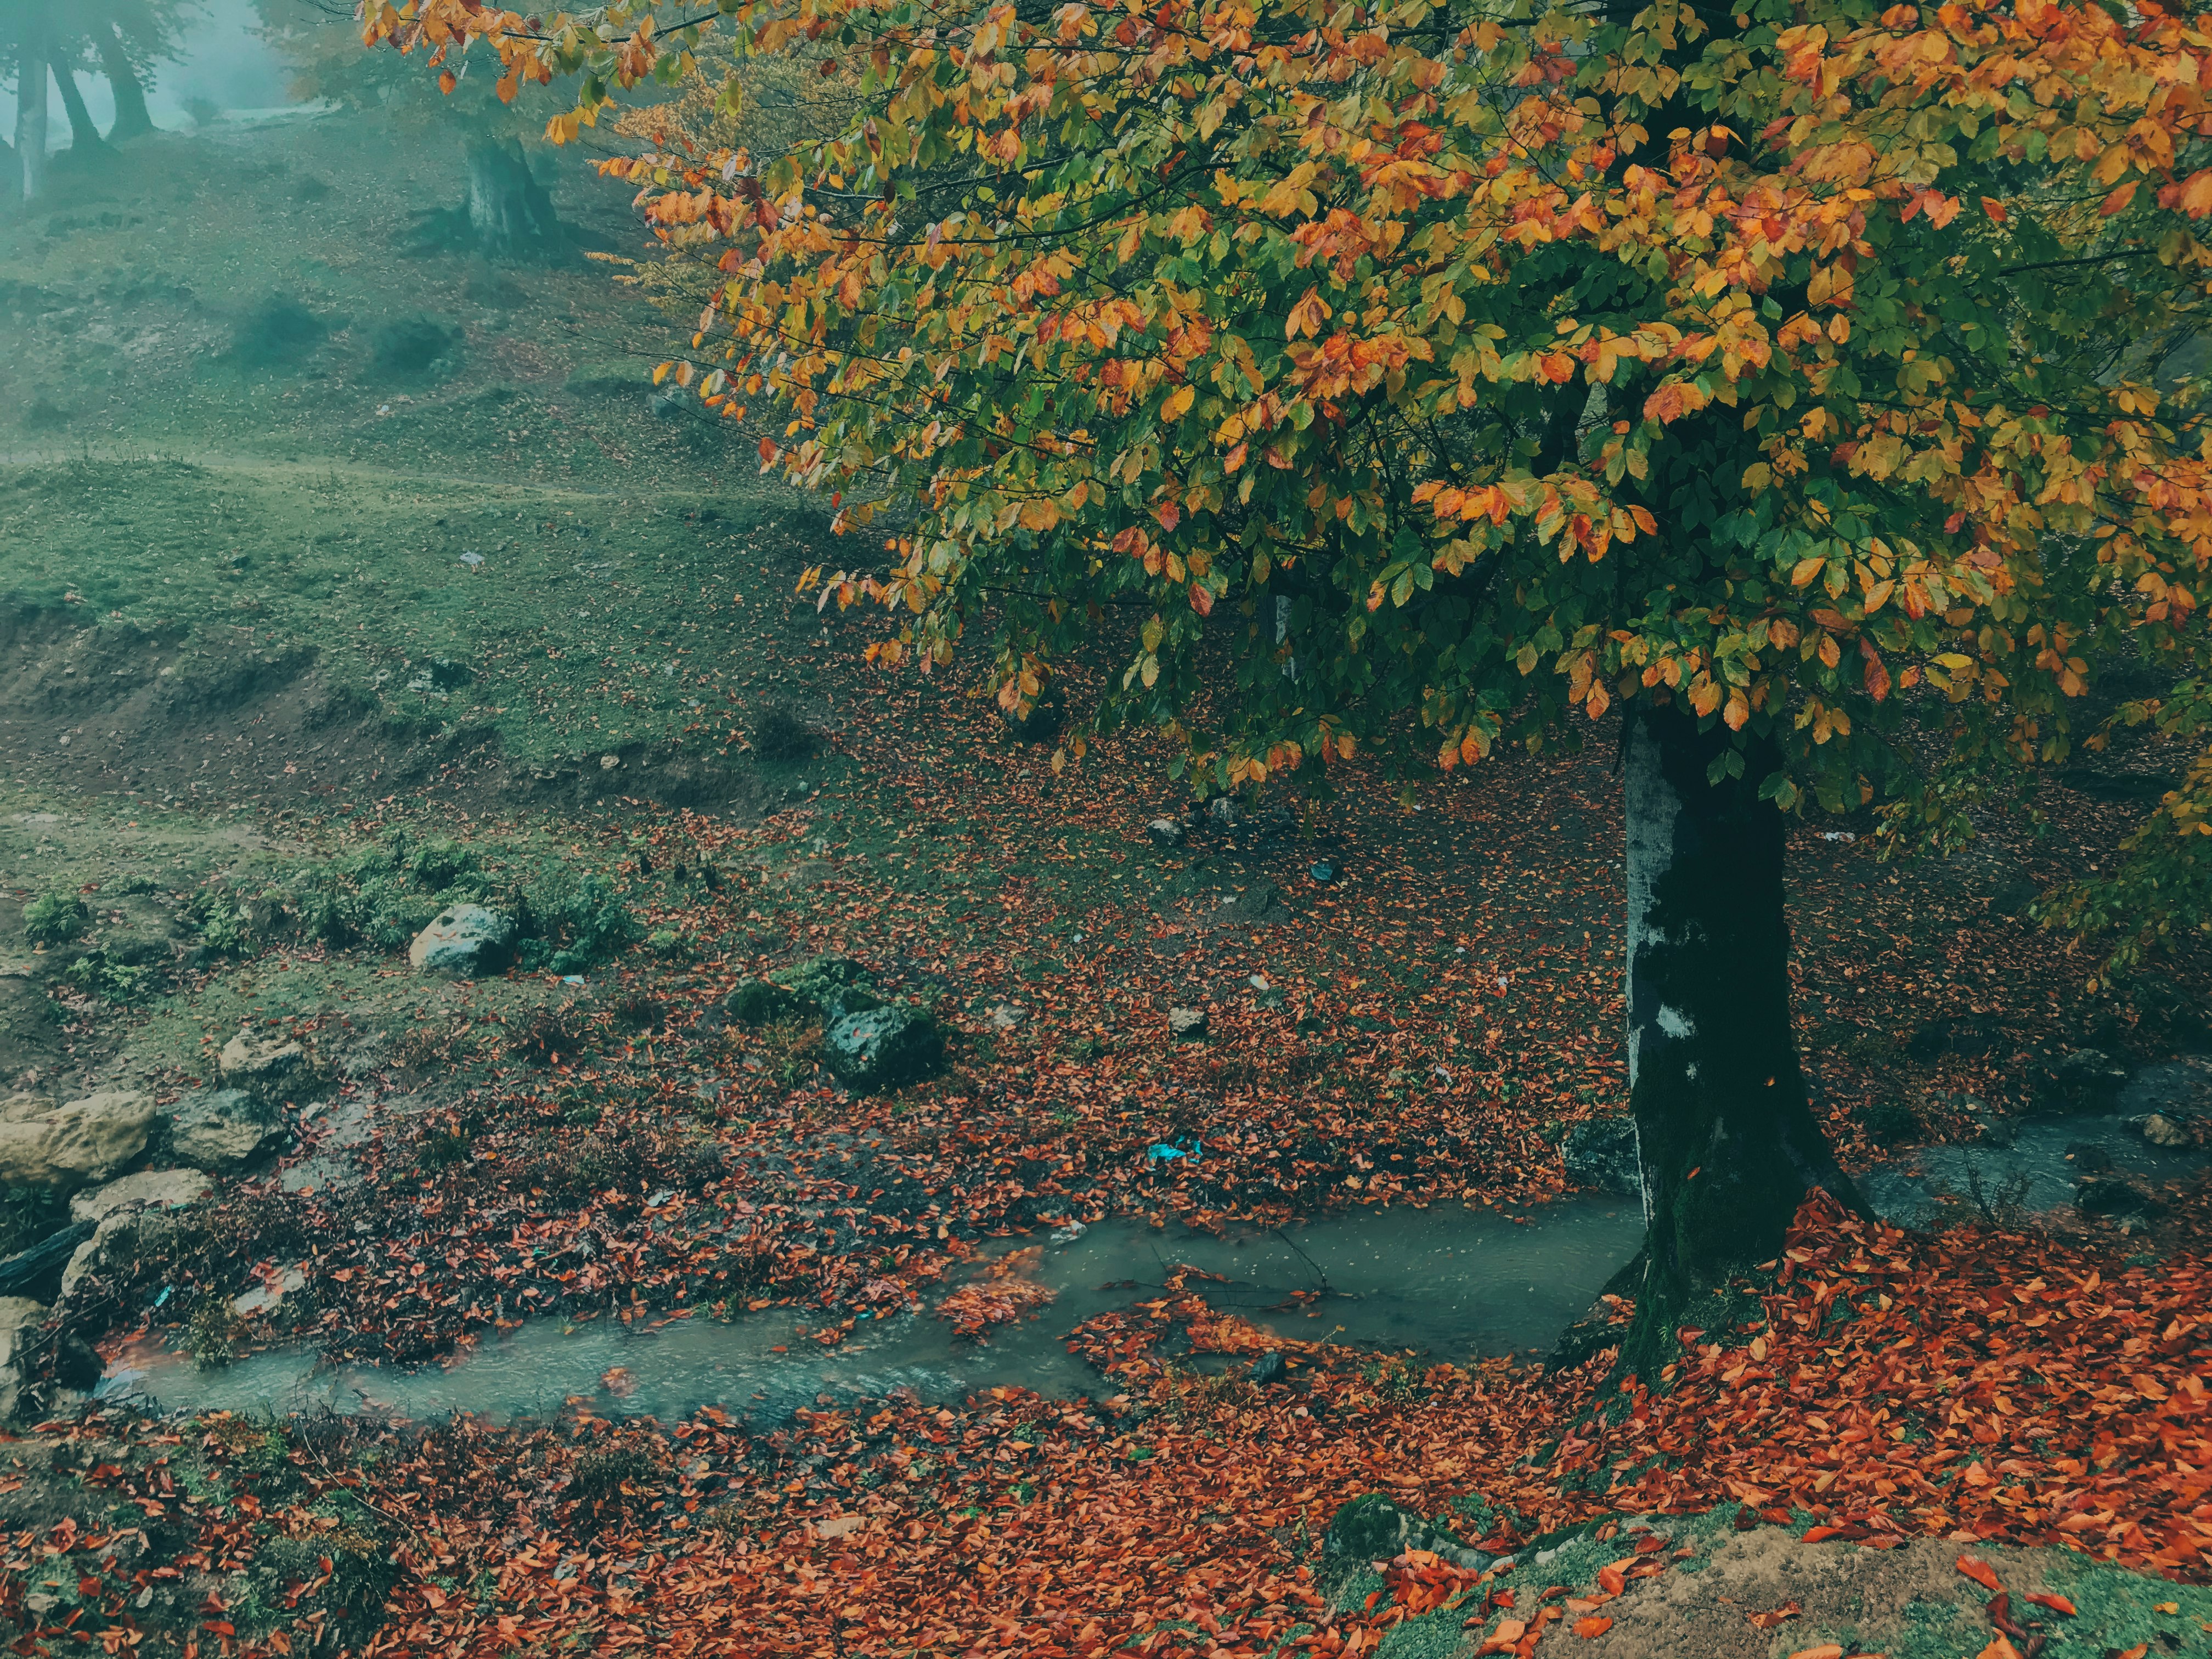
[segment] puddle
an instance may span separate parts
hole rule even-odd
[[[1883,1219],[1906,1227],[1944,1226],[1977,1215],[1972,1190],[1977,1179],[1992,1206],[2002,1200],[2016,1204],[2027,1215],[2072,1214],[2078,1182],[2099,1170],[2097,1153],[2108,1161],[2110,1176],[2156,1183],[2185,1176],[2203,1167],[2204,1156],[2195,1151],[2165,1151],[2150,1145],[2124,1115],[2029,1121],[2018,1124],[2013,1145],[1938,1146],[1919,1149],[1859,1179],[1869,1202]]]
[[[1059,1293],[1038,1319],[995,1328],[988,1345],[959,1341],[947,1323],[925,1312],[861,1322],[841,1346],[827,1351],[796,1335],[793,1311],[781,1309],[724,1323],[702,1312],[626,1327],[605,1316],[573,1327],[539,1319],[430,1368],[323,1365],[307,1347],[270,1350],[208,1371],[149,1342],[125,1350],[100,1388],[102,1396],[134,1395],[162,1409],[365,1413],[420,1420],[465,1411],[495,1422],[552,1414],[574,1401],[604,1414],[647,1414],[668,1420],[710,1404],[760,1422],[778,1421],[821,1396],[880,1395],[902,1386],[930,1401],[955,1402],[980,1389],[1013,1384],[1064,1399],[1112,1391],[1095,1371],[1065,1350],[1064,1334],[1087,1317],[1152,1298],[1177,1264],[1224,1275],[1229,1282],[1189,1281],[1212,1304],[1284,1336],[1417,1350],[1446,1360],[1547,1347],[1641,1243],[1640,1211],[1619,1200],[1579,1200],[1534,1210],[1525,1223],[1462,1207],[1366,1209],[1276,1232],[1249,1231],[1218,1238],[1114,1219],[1064,1246],[1046,1246],[1038,1277]],[[1323,1291],[1310,1307],[1282,1310],[1291,1295]]]

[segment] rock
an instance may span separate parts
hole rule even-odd
[[[1186,838],[1186,831],[1183,824],[1176,819],[1163,817],[1151,821],[1147,827],[1148,838],[1157,846],[1173,847],[1182,845]]]
[[[2094,1179],[2081,1183],[2075,1196],[2075,1205],[2083,1214],[2126,1222],[2148,1219],[2163,1212],[2165,1206],[2150,1194],[2124,1181],[2114,1179]]]
[[[1566,1175],[1578,1184],[1627,1196],[1642,1196],[1643,1187],[1636,1133],[1632,1119],[1624,1115],[1585,1121],[1571,1127],[1561,1146]]]
[[[2197,1140],[2187,1128],[2162,1114],[2152,1113],[2141,1119],[2136,1125],[2146,1141],[2154,1146],[2167,1149],[2193,1148]]]
[[[831,1072],[853,1090],[869,1091],[899,1086],[939,1067],[943,1058],[943,1037],[936,1021],[927,1011],[910,1005],[895,1004],[842,1015],[830,1027],[823,1040],[823,1060]]]
[[[2109,1174],[2113,1167],[2113,1160],[2106,1148],[2094,1143],[2075,1142],[2069,1145],[2065,1152],[2066,1159],[2074,1164],[2076,1174],[2095,1176]]]
[[[281,1037],[258,1037],[249,1031],[242,1031],[224,1046],[218,1057],[218,1073],[228,1086],[258,1093],[270,1092],[285,1085],[305,1065],[306,1052],[298,1042]]]
[[[75,1195],[70,1204],[73,1221],[96,1223],[112,1212],[126,1206],[178,1209],[203,1199],[213,1190],[213,1182],[195,1168],[141,1172]]]
[[[797,1018],[811,1011],[810,1000],[786,987],[764,980],[754,980],[738,987],[723,999],[722,1007],[726,1016],[746,1026],[763,1026]]]
[[[1205,1009],[1186,1006],[1170,1007],[1168,1018],[1169,1030],[1171,1039],[1178,1042],[1196,1040],[1205,1036],[1208,1028],[1208,1016]]]
[[[1022,1009],[1009,1004],[1000,1004],[993,1008],[988,1018],[994,1029],[1001,1031],[1012,1030],[1020,1024],[1024,1016]]]
[[[1325,1560],[1352,1566],[1392,1559],[1408,1549],[1427,1549],[1457,1565],[1479,1572],[1486,1570],[1498,1559],[1467,1547],[1446,1528],[1435,1526],[1382,1494],[1369,1494],[1352,1499],[1339,1509],[1323,1534],[1322,1549]]]
[[[2094,1097],[2117,1093],[2126,1084],[2129,1075],[2127,1068],[2100,1049],[2084,1048],[2065,1054],[2057,1063],[2055,1073],[2058,1081],[2066,1089]]]
[[[416,972],[453,978],[474,978],[502,974],[513,960],[516,929],[512,920],[502,914],[473,903],[458,903],[443,909],[415,939],[409,950],[409,961]]]
[[[36,1244],[0,1261],[0,1296],[51,1297],[58,1290],[64,1267],[80,1245],[94,1233],[94,1223],[82,1221],[65,1228]]]
[[[168,1250],[175,1224],[167,1208],[151,1206],[131,1206],[116,1208],[101,1218],[88,1238],[79,1245],[63,1272],[60,1282],[60,1298],[66,1303],[88,1275],[124,1267],[143,1257],[157,1256]]]
[[[1208,802],[1206,809],[1207,816],[1218,824],[1225,828],[1234,827],[1239,817],[1231,797],[1224,795],[1216,797]]]
[[[35,1352],[37,1334],[47,1316],[47,1307],[26,1297],[0,1297],[0,1420],[12,1420],[17,1414],[29,1364]]]
[[[179,1163],[197,1170],[221,1171],[245,1164],[282,1132],[281,1115],[268,1098],[239,1089],[203,1091],[179,1103],[173,1115],[169,1139],[170,1155]]]
[[[1248,1379],[1253,1383],[1263,1386],[1284,1382],[1287,1376],[1287,1364],[1283,1354],[1279,1351],[1267,1353],[1253,1364],[1248,1373]]]
[[[19,1097],[0,1110],[0,1182],[12,1187],[40,1187],[65,1191],[100,1182],[143,1152],[156,1112],[151,1098],[132,1091],[108,1091],[57,1106],[34,1097]]]
[[[1052,1243],[1063,1246],[1080,1239],[1088,1231],[1087,1224],[1072,1220],[1065,1225],[1053,1231],[1048,1237]]]

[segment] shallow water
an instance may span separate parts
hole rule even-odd
[[[1936,1146],[1916,1150],[1860,1180],[1871,1206],[1885,1219],[1906,1227],[1941,1227],[1974,1218],[1978,1212],[1972,1193],[1977,1182],[1991,1207],[2014,1203],[2027,1216],[2071,1215],[2080,1180],[2094,1170],[2084,1153],[2101,1154],[2115,1177],[2156,1183],[2187,1176],[2204,1164],[2202,1152],[2167,1151],[2149,1145],[2127,1116],[2118,1115],[2030,1120],[2015,1125],[2011,1145]]]
[[[1547,1347],[1640,1243],[1641,1214],[1632,1202],[1584,1199],[1530,1211],[1525,1221],[1462,1206],[1369,1208],[1274,1232],[1249,1231],[1219,1238],[1126,1220],[1102,1222],[1071,1244],[1047,1247],[1036,1277],[1058,1292],[1039,1318],[996,1329],[985,1345],[959,1340],[943,1320],[909,1312],[860,1322],[840,1346],[825,1350],[796,1333],[802,1322],[785,1308],[722,1323],[704,1314],[625,1326],[604,1317],[572,1326],[540,1319],[432,1367],[323,1366],[308,1347],[271,1350],[211,1371],[146,1344],[124,1354],[100,1388],[103,1395],[134,1395],[167,1409],[367,1413],[419,1420],[464,1411],[495,1422],[584,1407],[599,1413],[674,1418],[710,1404],[759,1421],[780,1420],[796,1407],[905,1387],[927,1400],[951,1402],[992,1385],[1017,1385],[1065,1399],[1113,1392],[1097,1372],[1065,1350],[1064,1334],[1085,1318],[1154,1297],[1177,1264],[1222,1275],[1230,1282],[1188,1281],[1210,1304],[1291,1340],[1326,1338],[1453,1359]],[[1299,1291],[1322,1293],[1311,1304],[1289,1304]]]

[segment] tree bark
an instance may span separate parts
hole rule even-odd
[[[21,171],[22,198],[27,204],[44,196],[47,162],[47,33],[44,18],[37,7],[26,8],[19,22],[17,108],[15,129],[15,149]]]
[[[1788,1224],[1810,1189],[1820,1187],[1849,1206],[1860,1203],[1812,1113],[1791,1031],[1783,814],[1757,796],[1759,777],[1775,769],[1772,756],[1739,753],[1717,720],[1705,732],[1686,707],[1632,709],[1626,735],[1628,1049],[1631,1096],[1644,1183],[1646,1231],[1640,1279],[1623,1290],[1638,1299],[1638,1316],[1622,1354],[1625,1368],[1649,1376],[1680,1355],[1674,1327],[1691,1301],[1736,1273],[1778,1255]],[[1733,756],[1744,762],[1735,775],[1711,780],[1709,769]]]
[[[475,137],[467,143],[465,153],[467,182],[465,215],[471,240],[488,256],[509,258],[555,235],[559,226],[548,193],[532,175],[519,146],[511,141]]]
[[[155,131],[142,84],[113,24],[105,27],[95,27],[93,32],[99,50],[103,75],[110,81],[115,106],[115,118],[109,135],[110,142],[119,142]]]
[[[89,113],[74,77],[73,71],[63,54],[57,49],[48,53],[51,69],[71,128],[72,149],[80,151],[90,151],[104,143]]]

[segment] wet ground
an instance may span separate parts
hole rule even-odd
[[[1035,1277],[1056,1294],[1039,1316],[968,1341],[929,1312],[908,1310],[860,1322],[837,1347],[824,1349],[795,1331],[788,1309],[720,1322],[703,1312],[634,1322],[533,1321],[429,1369],[325,1366],[310,1347],[276,1348],[208,1370],[150,1340],[128,1348],[112,1368],[102,1395],[135,1395],[165,1409],[365,1413],[420,1420],[465,1412],[495,1422],[551,1415],[569,1407],[672,1419],[708,1405],[766,1423],[829,1396],[880,1396],[897,1388],[947,1403],[994,1385],[1013,1385],[1071,1400],[1100,1391],[1101,1377],[1066,1350],[1065,1334],[1082,1320],[1156,1297],[1178,1267],[1195,1270],[1186,1283],[1214,1306],[1291,1340],[1324,1339],[1451,1359],[1544,1348],[1584,1310],[1640,1242],[1641,1215],[1630,1202],[1580,1199],[1515,1218],[1461,1206],[1371,1207],[1285,1230],[1205,1235],[1113,1219],[1044,1252]]]

